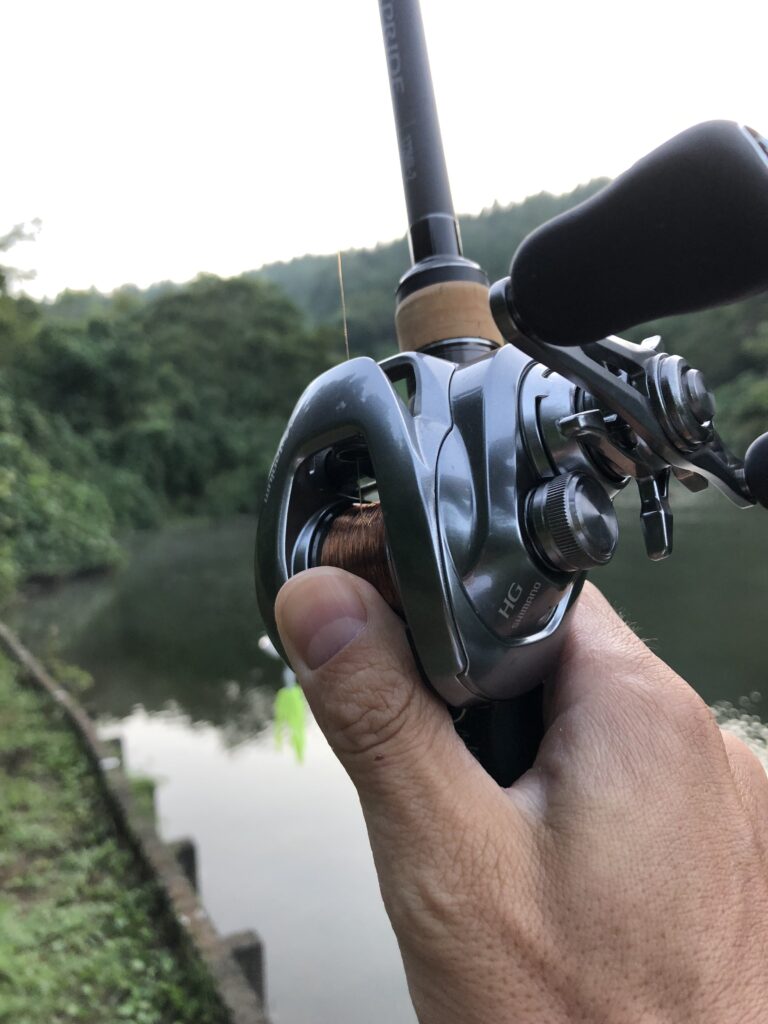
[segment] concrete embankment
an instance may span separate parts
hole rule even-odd
[[[249,931],[225,940],[216,933],[195,891],[195,849],[188,840],[168,847],[157,838],[152,815],[143,810],[113,748],[101,742],[84,709],[43,667],[4,624],[0,627],[0,721],[0,1018],[34,1024],[74,1021],[102,1024],[108,1018],[138,1024],[269,1024],[265,1011],[263,952],[257,936]]]

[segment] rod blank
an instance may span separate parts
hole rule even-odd
[[[379,4],[408,217],[412,262],[439,255],[461,256],[461,243],[453,206],[436,106],[422,19],[418,0],[380,0]]]

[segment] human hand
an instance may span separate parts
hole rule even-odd
[[[757,758],[734,736],[721,733],[703,700],[635,636],[594,588],[588,585],[574,609],[557,675],[546,688],[546,733],[535,766],[509,789],[499,788],[457,737],[447,709],[428,691],[417,675],[402,624],[368,583],[334,568],[319,568],[292,578],[278,596],[276,611],[281,636],[314,715],[359,793],[386,908],[397,936],[413,1001],[421,1024],[748,1024],[768,1019],[768,780]]]

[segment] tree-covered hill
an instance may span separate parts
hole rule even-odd
[[[6,591],[16,579],[60,574],[113,563],[120,556],[114,533],[120,528],[151,526],[170,515],[253,511],[287,417],[303,385],[332,362],[332,335],[327,328],[307,328],[301,315],[275,286],[262,282],[202,277],[189,286],[127,304],[107,304],[85,322],[71,322],[26,300],[0,297],[0,520],[3,540],[0,549],[0,570]]]
[[[678,352],[703,369],[712,385],[721,386],[747,372],[737,388],[728,388],[723,407],[730,413],[736,393],[745,389],[760,404],[762,391],[754,378],[768,371],[768,351],[760,333],[761,325],[768,322],[768,296],[763,295],[743,303],[701,313],[654,322],[627,332],[633,340],[660,332],[668,350]],[[397,281],[408,265],[407,246],[402,240],[367,250],[355,250],[342,255],[351,352],[381,357],[394,351],[393,298]],[[493,281],[507,274],[512,254],[523,239],[539,225],[589,197],[606,184],[607,179],[598,179],[559,197],[544,192],[508,207],[494,206],[478,215],[460,218],[465,254],[480,263]],[[342,354],[340,305],[336,255],[301,257],[288,262],[268,265],[252,274],[256,279],[266,279],[278,284],[314,323],[326,323],[338,330],[340,358]],[[737,422],[728,423],[742,445],[749,436]]]
[[[720,429],[736,449],[741,450],[759,433],[768,428],[768,295],[761,295],[747,301],[714,310],[653,322],[626,332],[633,341],[652,334],[662,334],[665,349],[683,355],[705,372],[710,384],[717,387]],[[404,240],[366,250],[356,250],[343,254],[344,275],[351,354],[371,354],[379,358],[394,351],[393,296],[398,278],[409,263]],[[507,274],[511,256],[524,237],[542,223],[591,196],[607,182],[600,178],[559,197],[543,193],[507,207],[495,206],[478,215],[460,218],[465,253],[485,267],[491,282]],[[339,359],[343,352],[336,256],[304,256],[285,263],[271,264],[252,274],[257,279],[267,279],[279,285],[314,323],[331,324],[337,332]]]
[[[393,325],[393,299],[398,280],[409,264],[407,245],[403,239],[370,249],[349,251],[343,254],[343,271],[351,350],[353,355],[366,354],[379,358],[392,353],[396,347]],[[587,198],[607,182],[601,178],[562,196],[543,193],[506,207],[496,205],[478,215],[459,218],[465,254],[482,265],[492,281],[507,274],[512,253],[527,234],[541,224]],[[283,263],[270,264],[247,276],[274,282],[305,312],[312,322],[332,324],[341,333],[340,299],[336,255],[305,256]]]
[[[150,526],[169,516],[254,511],[283,426],[300,391],[319,371],[345,357],[335,256],[304,256],[226,280],[204,275],[184,287],[165,282],[143,291],[128,285],[107,296],[96,292],[65,292],[49,304],[9,294],[10,271],[0,266],[0,594],[18,580],[37,575],[56,575],[115,562],[121,555],[115,537],[121,528]],[[692,359],[718,388],[721,432],[737,449],[768,427],[768,295],[738,305],[637,328],[631,336],[662,332],[666,348]],[[385,355],[394,351],[393,298],[397,280],[409,263],[404,242],[396,242],[342,255],[352,354]],[[504,275],[516,246],[535,227],[594,193],[604,182],[592,182],[565,196],[539,195],[509,207],[495,207],[461,221],[466,254],[483,265],[493,280]]]

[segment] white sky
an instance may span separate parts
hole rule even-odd
[[[25,286],[30,295],[52,295],[65,287],[110,289],[130,281],[145,286],[160,279],[187,280],[202,271],[228,275],[291,256],[374,244],[404,234],[405,215],[376,0],[184,0],[8,0],[0,22],[0,94],[3,98],[3,151],[0,166],[0,235],[18,221],[39,217],[44,225],[36,243],[18,247],[9,262],[36,268],[39,277]],[[614,175],[666,138],[697,121],[726,116],[768,132],[768,4],[763,0],[634,0],[534,0],[524,4],[505,0],[422,0],[455,206],[463,213],[544,190],[560,192],[597,175]]]

